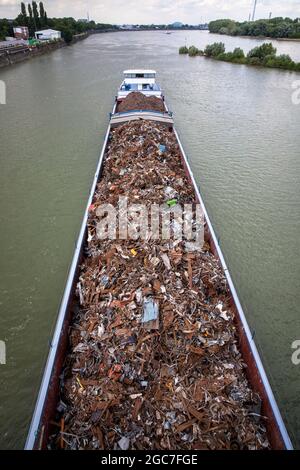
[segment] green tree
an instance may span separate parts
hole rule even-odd
[[[27,14],[26,7],[24,2],[21,2],[21,15],[23,23],[23,26],[28,26],[28,19]]]
[[[40,26],[40,22],[38,10],[37,3],[36,1],[32,1],[32,7],[33,15],[35,30],[39,29],[41,25]]]
[[[280,68],[290,70],[294,70],[296,65],[289,55],[283,54],[282,55],[276,56],[267,56],[265,59],[265,65],[268,67],[276,68]]]
[[[28,22],[29,32],[30,36],[34,36],[35,28],[35,26],[33,16],[32,7],[30,3],[28,3],[28,8],[29,18]]]
[[[39,5],[40,22],[41,27],[45,26],[45,12],[43,2],[40,2]]]
[[[277,51],[277,49],[273,47],[272,43],[265,43],[260,46],[253,48],[255,49],[250,50],[247,57],[250,58],[260,58],[258,59],[263,60],[268,56],[275,56]]]
[[[267,19],[262,19],[252,22],[249,21],[240,23],[227,19],[222,19],[210,22],[209,25],[209,29],[211,33],[215,33],[233,35],[258,36],[280,38],[295,38],[300,37],[300,24],[297,19],[293,20],[290,18],[285,18],[279,17],[266,20]]]
[[[0,40],[5,40],[6,36],[9,36],[10,27],[9,23],[7,19],[0,19]]]
[[[241,59],[245,58],[245,56],[244,51],[240,48],[235,48],[233,52],[233,58],[236,59]]]
[[[214,43],[206,47],[204,52],[206,56],[211,57],[216,57],[220,55],[221,54],[225,53],[225,47],[224,43],[220,42],[221,43]]]
[[[72,42],[73,38],[73,34],[71,29],[65,29],[63,32],[63,37],[66,43],[69,44]]]
[[[197,56],[199,52],[198,48],[194,46],[190,46],[192,47],[189,47],[188,51],[188,55],[191,57]]]
[[[188,50],[187,46],[182,46],[184,47],[180,47],[179,50],[179,54],[188,54],[189,52],[189,48]]]
[[[231,32],[236,26],[236,22],[232,20],[228,19],[219,19],[221,20],[211,21],[209,24],[209,31],[212,33],[220,33],[222,29],[222,34],[231,34]]]
[[[93,20],[87,23],[78,21],[71,17],[59,18],[48,18],[42,1],[38,3],[34,1],[27,4],[28,12],[27,21],[31,37],[33,36],[35,31],[41,28],[49,27],[61,31],[67,42],[76,34],[86,31],[95,30],[114,29],[118,29],[118,27],[108,24],[95,23]],[[22,2],[21,12],[14,21],[14,25],[19,26],[24,25],[24,14],[27,13],[25,4]],[[2,38],[4,33],[2,31]]]

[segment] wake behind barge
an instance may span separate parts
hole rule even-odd
[[[125,73],[113,110],[91,190],[59,313],[53,338],[25,449],[169,449],[292,449],[292,445],[277,405],[223,256],[170,113],[152,70],[130,70]],[[200,203],[205,219],[205,244],[199,253],[184,251],[181,244],[157,240],[122,240],[96,241],[95,232],[96,209],[102,203],[115,204],[120,193],[132,202],[163,203]],[[144,325],[145,305],[148,315],[150,307],[150,327]]]

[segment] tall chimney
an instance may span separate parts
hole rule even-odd
[[[253,10],[252,21],[255,21],[256,8],[257,4],[257,0],[255,0],[254,6]]]

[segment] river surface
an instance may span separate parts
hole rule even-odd
[[[176,32],[169,35],[159,32],[112,33],[93,36],[78,44],[0,71],[0,79],[7,84],[7,104],[0,107],[0,338],[7,345],[7,365],[0,365],[0,448],[21,448],[24,444],[66,279],[74,248],[116,90],[122,79],[122,70],[130,68],[154,68],[164,89],[169,106],[173,110],[177,126],[226,258],[284,418],[296,446],[300,449],[300,366],[291,364],[292,342],[300,339],[300,106],[292,103],[292,84],[300,75],[288,72],[229,64],[198,57],[179,56],[178,47],[187,43],[203,48],[207,43],[222,40],[231,49],[239,45],[246,51],[264,41],[211,35],[206,32]],[[287,53],[300,62],[300,42],[273,41],[280,53]]]

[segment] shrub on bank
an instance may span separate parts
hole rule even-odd
[[[197,56],[199,53],[199,49],[194,46],[190,46],[192,47],[189,47],[188,52],[189,56],[192,57]]]
[[[180,47],[179,50],[179,54],[188,54],[189,52],[189,48],[188,50],[187,46],[182,46],[184,47]]]
[[[262,62],[260,58],[258,57],[247,57],[247,64],[250,65],[257,66],[261,66],[262,64]]]
[[[243,50],[240,48],[235,48],[233,52],[233,58],[236,59],[241,59],[245,58],[245,54]]]
[[[224,43],[215,43],[210,45],[206,46],[205,51],[199,50],[195,45],[188,48],[184,46],[179,49],[179,54],[187,54],[192,57],[199,55],[209,57],[217,60],[239,64],[243,64],[257,66],[263,66],[271,68],[279,68],[281,69],[300,72],[300,63],[295,63],[288,54],[283,54],[278,56],[276,55],[277,49],[273,47],[272,43],[265,43],[253,49],[245,56],[244,51],[240,48],[236,48],[231,52],[226,52]]]
[[[63,32],[63,38],[67,44],[70,44],[72,42],[73,38],[73,33],[71,29],[65,29]]]
[[[296,65],[289,55],[283,54],[282,55],[276,56],[267,57],[264,65],[271,68],[279,68],[291,70],[295,70]]]
[[[214,33],[225,34],[235,36],[260,36],[278,38],[300,38],[300,23],[298,19],[285,18],[281,17],[275,17],[268,19],[262,19],[255,21],[236,22],[229,19],[222,19],[210,22],[209,25],[209,32]]]
[[[255,49],[250,50],[247,56],[248,58],[252,58],[254,57],[263,60],[268,56],[276,56],[277,49],[273,47],[272,43],[265,43],[260,46],[253,48]]]
[[[224,52],[225,53],[222,53],[215,57],[215,59],[222,61],[224,61],[228,62],[232,60],[232,53],[228,53]]]
[[[210,45],[207,45],[204,52],[206,56],[211,57],[216,57],[220,55],[221,54],[225,53],[225,47],[224,43],[220,42],[221,43],[214,43]]]

